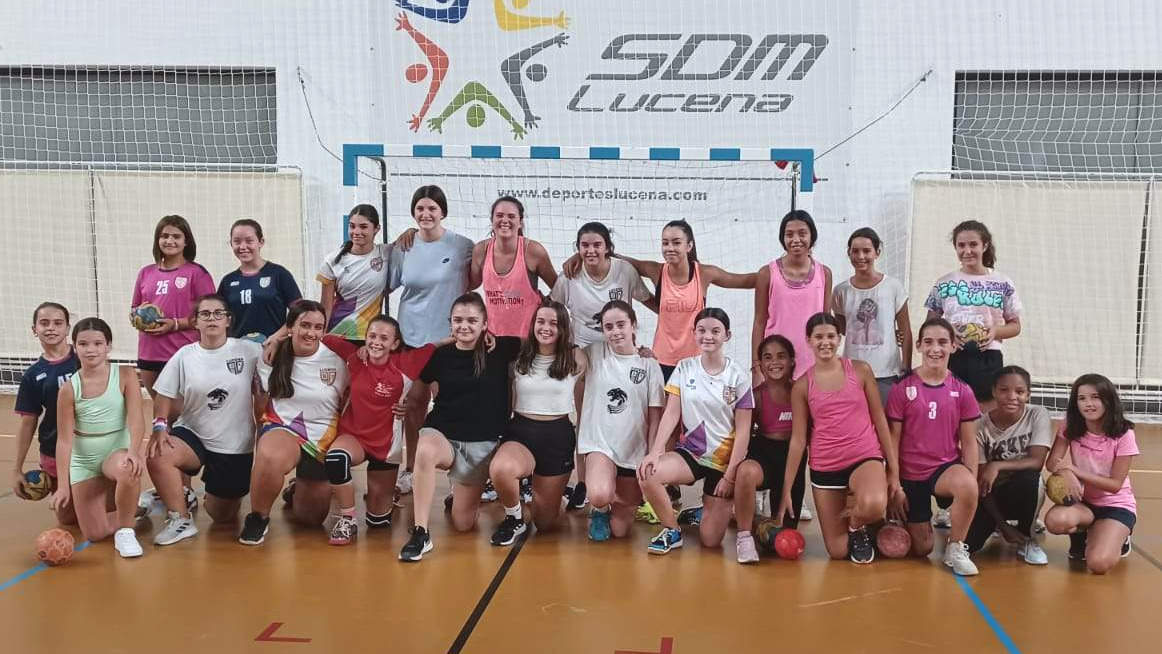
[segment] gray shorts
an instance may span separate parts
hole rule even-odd
[[[882,405],[886,409],[889,393],[894,384],[898,382],[900,378],[899,376],[891,376],[887,377],[880,377],[876,378],[876,382],[880,396]]]
[[[419,437],[443,436],[451,446],[453,453],[453,460],[448,472],[449,479],[454,483],[471,486],[483,486],[489,477],[489,467],[493,453],[498,445],[498,441],[494,440],[474,442],[456,440],[449,438],[436,429],[426,427],[419,430]]]

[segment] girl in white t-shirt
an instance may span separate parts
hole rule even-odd
[[[888,394],[893,384],[911,371],[913,344],[905,289],[899,281],[877,270],[876,263],[881,251],[881,239],[873,229],[864,227],[854,231],[848,239],[848,255],[854,274],[834,288],[832,307],[833,313],[838,320],[840,334],[845,336],[843,356],[867,362],[875,375],[881,399],[886,404]],[[903,336],[898,344],[896,334]]]
[[[245,545],[257,545],[263,542],[269,523],[269,512],[288,472],[297,470],[292,495],[283,495],[291,504],[292,514],[301,524],[320,526],[329,511],[331,489],[322,460],[331,443],[337,436],[340,411],[348,387],[349,375],[344,359],[321,342],[326,323],[324,307],[318,302],[301,300],[291,305],[287,317],[285,338],[282,331],[271,336],[266,343],[275,343],[272,363],[261,362],[258,366],[259,381],[269,398],[262,411],[251,479],[251,512],[246,517],[239,540]]]
[[[243,497],[249,492],[255,429],[253,403],[255,371],[261,356],[261,347],[252,341],[227,337],[232,319],[225,297],[208,294],[197,299],[191,314],[200,341],[181,347],[167,363],[155,382],[153,434],[149,446],[148,471],[168,512],[165,527],[154,536],[155,545],[169,545],[198,534],[183,486],[183,474],[192,476],[202,472],[206,489],[205,508],[215,522],[235,521]],[[181,405],[181,413],[172,425],[166,420],[175,401]]]
[[[320,267],[316,277],[321,284],[321,306],[325,307],[328,333],[339,335],[359,345],[363,345],[367,329],[372,319],[383,312],[388,281],[390,246],[382,243],[375,243],[375,239],[380,230],[380,218],[375,206],[360,203],[351,210],[348,219],[348,239],[336,253],[329,254]]]
[[[589,363],[585,388],[585,402],[580,412],[580,423],[577,448],[587,467],[590,501],[593,508],[590,518],[589,538],[598,542],[627,535],[642,497],[635,470],[654,441],[664,405],[663,376],[658,360],[640,356],[636,342],[637,316],[628,301],[615,300],[606,303],[599,314],[604,338],[585,347]]]
[[[654,509],[664,529],[649,543],[649,553],[664,554],[682,545],[682,536],[665,488],[666,484],[691,484],[703,479],[703,514],[700,525],[700,539],[704,547],[720,547],[729,520],[736,473],[748,450],[754,404],[749,368],[726,356],[722,348],[731,336],[728,315],[719,308],[704,308],[695,318],[694,339],[702,354],[681,360],[666,384],[667,404],[659,425],[659,434],[670,434],[679,424],[683,426],[683,434],[674,450],[665,453],[666,439],[655,439],[648,454],[639,466],[639,477],[644,495]]]

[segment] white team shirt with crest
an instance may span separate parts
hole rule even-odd
[[[172,399],[180,397],[183,403],[182,412],[174,425],[186,428],[196,434],[210,452],[225,454],[239,454],[253,451],[255,430],[252,389],[257,364],[262,354],[261,346],[251,341],[229,338],[222,346],[212,350],[206,349],[196,342],[184,346],[178,350],[161,371],[154,385],[155,392]]]
[[[578,451],[583,454],[595,452],[605,453],[618,467],[636,469],[646,454],[647,446],[647,416],[649,407],[663,407],[665,402],[662,373],[657,360],[644,358],[636,353],[627,355],[615,353],[603,339],[584,348],[589,360],[578,438]]]
[[[337,436],[337,430],[342,402],[349,384],[349,373],[344,359],[321,342],[313,356],[295,357],[291,377],[294,393],[290,398],[271,398],[263,415],[263,421],[284,426],[299,436],[303,447],[308,453],[319,459]],[[258,374],[263,390],[269,392],[269,380],[272,367],[260,360],[258,364]]]
[[[559,276],[550,293],[551,298],[566,305],[570,312],[572,330],[575,344],[579,347],[585,347],[591,343],[605,340],[597,315],[605,304],[613,300],[622,300],[631,304],[633,299],[643,302],[653,296],[634,267],[622,259],[613,258],[605,279],[600,282],[593,280],[582,266],[577,275],[571,279],[563,275]]]
[[[728,467],[734,443],[734,413],[736,409],[754,409],[754,402],[749,371],[727,356],[724,369],[713,376],[703,368],[700,355],[680,360],[664,389],[667,393],[680,396],[684,434],[677,446],[693,455],[699,464],[723,472]]]

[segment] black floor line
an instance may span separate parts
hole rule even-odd
[[[460,654],[467,641],[497,590],[503,581],[507,573],[515,561],[532,530],[531,524],[524,534],[515,542],[504,561],[463,626],[455,640],[448,650],[448,654]]]

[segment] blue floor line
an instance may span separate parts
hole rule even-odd
[[[1020,650],[991,613],[988,608],[967,582],[961,576],[955,576],[955,580],[962,590],[969,598],[1001,643],[1010,654],[1020,654]]]
[[[40,563],[35,566],[27,570],[0,584],[0,593],[50,567],[43,563]],[[90,545],[90,541],[84,541],[74,548],[75,553],[82,551]]]

